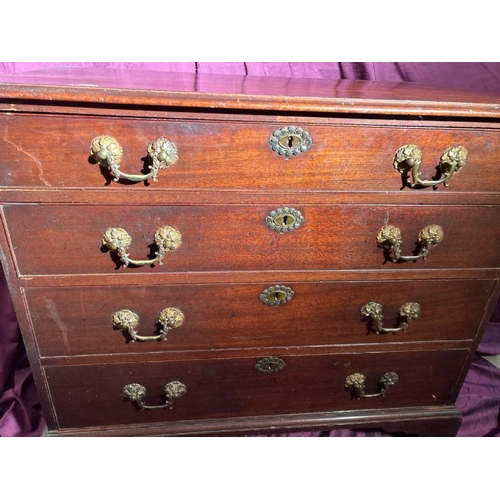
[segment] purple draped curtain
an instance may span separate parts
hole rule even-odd
[[[188,72],[305,78],[350,79],[381,81],[407,81],[446,86],[458,89],[490,92],[500,95],[500,63],[348,63],[338,62],[308,63],[266,63],[248,62],[220,63],[198,62],[166,63],[94,63],[90,62],[24,63],[8,62],[0,64],[0,77],[5,74],[21,76],[26,72],[62,67],[99,67],[118,69]],[[42,434],[44,425],[31,373],[4,277],[0,268],[0,436],[38,436]],[[458,436],[500,436],[500,371],[479,355],[500,355],[500,307],[498,306],[489,324],[475,360],[460,393],[457,405],[465,416]],[[340,436],[368,435],[348,430],[321,433],[305,433],[285,435],[317,436],[322,435]],[[380,432],[367,434],[379,437]]]

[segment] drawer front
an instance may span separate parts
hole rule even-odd
[[[387,122],[376,125],[352,122],[338,125],[301,125],[311,137],[312,145],[309,150],[288,160],[272,151],[269,140],[275,131],[287,125],[294,126],[293,118],[281,118],[275,123],[130,118],[126,119],[111,119],[102,117],[3,115],[0,119],[3,141],[0,151],[0,186],[65,187],[101,187],[109,183],[110,194],[131,187],[128,181],[114,183],[108,169],[90,162],[89,152],[92,139],[103,134],[113,136],[123,148],[123,157],[120,163],[122,171],[129,174],[140,174],[148,171],[145,162],[148,144],[161,135],[174,143],[178,152],[178,161],[167,170],[161,170],[157,182],[151,182],[145,189],[308,189],[343,191],[400,191],[402,182],[401,176],[393,167],[395,152],[405,144],[416,144],[422,152],[421,177],[430,180],[436,173],[436,168],[444,151],[459,144],[468,150],[468,163],[452,180],[446,191],[498,191],[497,174],[497,160],[500,147],[499,131],[469,128],[437,128],[432,124],[421,123],[396,127]],[[144,184],[140,183],[133,188],[144,189]]]
[[[112,364],[58,367],[54,366],[45,369],[60,428],[157,422],[181,420],[330,411],[446,404],[466,356],[467,350],[440,351],[302,356],[280,356],[283,369],[275,373],[260,373],[254,367],[260,360],[256,358],[171,362],[157,362],[126,364]],[[184,383],[187,392],[173,401],[172,409],[139,410],[138,406],[122,396],[122,389],[129,384],[139,384],[147,390],[142,402],[149,406],[160,406],[165,403],[164,386],[173,381]],[[388,388],[385,397],[357,398],[354,392],[345,387],[345,379],[356,372],[366,376],[365,394],[377,393],[381,389],[380,380],[383,375],[392,372],[398,373],[398,384]],[[266,366],[265,360],[260,366]]]
[[[303,224],[295,230],[283,234],[266,226],[266,217],[278,207],[260,205],[165,207],[74,206],[59,205],[55,206],[8,206],[4,208],[5,216],[20,274],[25,275],[113,273],[154,273],[200,271],[260,271],[265,270],[392,269],[497,268],[500,262],[500,207],[368,206],[349,205],[297,206],[304,218]],[[154,233],[163,226],[172,226],[182,234],[182,244],[176,249],[165,254],[163,265],[123,267],[116,252],[111,252],[102,246],[102,236],[107,228],[124,228],[131,238],[130,247],[127,251],[134,260],[154,257],[155,250]],[[445,238],[430,250],[426,260],[394,263],[387,259],[394,254],[378,247],[376,238],[381,228],[388,224],[399,228],[402,236],[401,253],[407,256],[415,254],[418,248],[418,234],[427,225],[441,225]]]
[[[473,339],[493,285],[492,280],[458,280],[452,281],[353,282],[284,283],[294,294],[290,301],[276,306],[266,304],[259,298],[264,290],[276,288],[268,283],[139,287],[38,288],[25,290],[41,356],[56,356],[202,350],[309,345],[356,344]],[[163,342],[161,335],[160,312],[174,308],[180,310],[184,317],[182,324],[173,325]],[[137,314],[138,324],[134,330],[141,338],[134,342],[128,326],[114,325],[113,316],[123,310]],[[372,301],[381,304],[380,320],[375,317],[361,319],[360,310]],[[398,311],[406,303],[416,303],[420,308],[419,318],[410,321]],[[407,330],[377,334],[378,320],[383,328],[401,328],[408,322]],[[125,320],[132,316],[126,313]]]

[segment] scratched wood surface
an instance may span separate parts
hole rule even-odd
[[[295,190],[353,192],[399,192],[404,188],[410,194],[419,194],[420,189],[410,189],[408,175],[402,175],[392,167],[396,151],[405,144],[417,144],[423,155],[421,170],[423,179],[440,177],[437,167],[442,154],[450,147],[461,145],[468,150],[468,164],[453,177],[448,187],[441,186],[432,199],[438,203],[444,194],[459,192],[498,192],[497,173],[497,152],[500,146],[500,129],[485,130],[478,125],[463,124],[462,129],[420,121],[403,128],[390,120],[367,126],[364,122],[334,125],[327,122],[310,124],[285,116],[275,118],[274,122],[260,123],[258,114],[240,122],[206,119],[156,119],[138,118],[106,119],[102,117],[10,114],[0,115],[0,128],[3,132],[0,154],[0,186],[8,187],[73,188],[107,188],[109,202],[120,202],[131,188],[142,191],[144,196],[155,190],[249,190],[261,193],[266,190],[279,190],[286,192]],[[134,184],[126,180],[115,183],[108,168],[98,166],[89,154],[90,144],[96,136],[111,135],[123,146],[124,154],[120,169],[127,174],[148,173],[146,147],[158,137],[165,137],[177,146],[179,160],[167,170],[161,170],[157,182]],[[313,139],[311,149],[289,160],[271,150],[269,140],[275,130],[288,125],[301,125]]]
[[[109,273],[116,274],[227,271],[271,271],[356,269],[360,270],[498,268],[500,259],[497,249],[500,243],[500,207],[468,206],[439,207],[435,206],[301,205],[292,207],[303,213],[305,221],[298,229],[282,234],[267,227],[265,220],[270,211],[280,207],[265,205],[190,206],[116,206],[19,205],[4,207],[6,224],[19,270],[21,275],[82,274]],[[131,235],[132,244],[128,252],[133,259],[155,258],[154,234],[162,226],[172,226],[182,234],[181,247],[166,254],[162,264],[142,267],[123,267],[115,252],[108,252],[102,245],[102,236],[107,228],[121,227]],[[394,263],[387,260],[383,250],[377,246],[376,237],[380,229],[388,223],[401,228],[404,255],[416,254],[418,234],[426,225],[437,224],[444,229],[444,240],[432,248],[426,260]]]
[[[258,297],[275,282],[204,285],[181,285],[141,287],[107,287],[103,286],[25,289],[26,296],[37,338],[41,356],[58,356],[110,354],[166,353],[186,351],[240,349],[261,347],[350,345],[369,350],[372,345],[411,343],[426,341],[473,340],[494,282],[490,280],[445,280],[431,281],[322,282],[318,283],[289,282],[281,283],[293,289],[294,295],[289,302],[276,306],[264,304]],[[159,334],[158,315],[164,308],[179,308],[185,316],[183,325],[169,331],[166,341],[131,342],[130,334],[113,327],[113,313],[124,309],[131,310],[139,316],[138,334],[148,337]],[[383,305],[383,326],[391,328],[400,326],[399,309],[406,302],[417,302],[421,308],[420,318],[411,322],[408,331],[376,335],[373,325],[360,320],[360,308],[372,300]]]
[[[235,428],[240,417],[262,430],[283,415],[307,414],[300,426],[318,425],[319,412],[345,411],[360,424],[381,421],[380,410],[393,423],[396,408],[416,408],[416,420],[427,420],[442,434],[454,434],[458,419],[452,405],[486,323],[485,318],[499,294],[500,207],[496,174],[499,143],[500,101],[497,97],[400,83],[342,82],[175,74],[168,76],[121,72],[77,74],[72,67],[71,74],[33,75],[22,81],[7,77],[0,84],[0,185],[1,255],[50,431],[64,429],[76,434],[101,426],[155,425],[156,433],[168,432],[168,422],[197,420],[199,430]],[[112,182],[108,170],[89,160],[90,140],[101,134],[113,135],[124,147],[123,172],[146,172],[146,144],[163,134],[178,146],[179,162],[160,174],[158,183]],[[460,144],[470,153],[466,167],[439,189],[411,189],[392,165],[396,149],[412,142],[423,151],[422,178],[433,177],[443,150]],[[102,232],[109,227],[123,227],[132,236],[131,258],[142,259],[154,256],[153,234],[163,225],[175,226],[182,234],[182,247],[166,255],[163,266],[125,267],[101,243]],[[185,325],[170,332],[166,343],[132,344],[110,324],[115,309],[128,308],[140,314],[140,334],[154,331],[159,308],[180,307],[185,314]],[[446,237],[424,260],[393,264],[376,244],[376,233],[387,223],[402,229],[404,255],[416,254],[418,232],[428,224],[441,224]],[[421,317],[396,336],[374,335],[359,318],[359,307],[371,299],[384,305],[384,323],[395,326],[398,308],[407,300],[421,303]],[[123,386],[136,381],[147,387],[149,404],[160,403],[163,384],[179,379],[189,387],[186,395],[175,401],[173,411],[139,411],[120,394]],[[268,137],[279,127],[298,124],[309,132],[314,143],[310,150],[288,161],[271,151]],[[401,380],[384,398],[356,399],[343,387],[346,375],[358,371],[367,375],[367,391],[373,393],[383,372],[397,371]],[[269,211],[286,206],[301,210],[306,222],[291,233],[279,234],[264,224]],[[264,287],[276,284],[291,286],[296,293],[291,302],[275,309],[261,303],[257,297]],[[269,354],[286,361],[285,371],[267,376],[254,371],[255,362]],[[441,424],[438,408],[446,408]]]
[[[270,374],[258,373],[254,367],[260,358],[249,358],[175,362],[111,364],[64,367],[49,366],[46,371],[61,428],[98,425],[147,423],[194,419],[225,418],[253,415],[265,415],[342,410],[378,409],[383,408],[446,404],[450,396],[450,390],[466,357],[467,350],[307,356],[290,356],[285,352],[279,357],[287,364],[281,372]],[[174,401],[172,410],[141,411],[122,396],[122,387],[132,383],[139,383],[147,389],[145,404],[156,405],[164,403],[163,386],[172,381],[179,381],[186,385],[187,393]],[[399,374],[400,382],[389,389],[386,396],[357,400],[345,387],[345,378],[352,373],[360,372],[366,375],[366,393],[378,393],[380,376],[391,371]]]

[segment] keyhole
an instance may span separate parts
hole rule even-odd
[[[296,219],[293,215],[285,214],[279,214],[281,215],[277,215],[274,219],[274,223],[278,226],[283,227],[290,227],[294,225],[296,221]]]
[[[272,301],[279,302],[286,299],[286,293],[278,290],[273,292],[268,295],[268,300]]]
[[[283,135],[279,140],[279,144],[283,147],[291,148],[295,148],[299,146],[301,143],[301,139],[299,136],[293,135]]]
[[[271,363],[267,363],[264,368],[265,368],[266,371],[273,371],[277,369],[277,364],[275,363],[269,362]]]

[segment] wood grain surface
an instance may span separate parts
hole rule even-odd
[[[447,281],[409,281],[286,283],[295,292],[292,301],[276,307],[264,304],[258,296],[273,283],[201,285],[59,288],[41,288],[25,290],[41,356],[59,356],[109,354],[128,354],[202,350],[219,350],[267,347],[345,344],[371,345],[451,340],[473,340],[494,282],[490,280],[451,280]],[[159,335],[158,313],[169,306],[179,308],[185,315],[184,324],[168,333],[167,341],[130,342],[131,336],[112,326],[113,313],[123,309],[131,310],[140,316],[138,334],[145,336]],[[383,304],[384,327],[398,327],[398,309],[406,302],[418,302],[421,307],[420,318],[412,322],[406,332],[376,334],[369,324],[360,320],[360,308],[372,300]]]
[[[202,361],[191,360],[181,362],[89,365],[65,367],[48,367],[46,372],[60,428],[97,425],[150,423],[192,419],[202,419],[342,410],[372,409],[426,405],[441,405],[446,403],[468,350],[303,356],[287,356],[286,351],[281,357],[286,364],[283,371],[273,374],[263,374],[256,371],[254,366],[260,358],[249,358]],[[173,409],[142,411],[122,397],[122,388],[129,383],[139,383],[147,389],[145,403],[151,405],[162,404],[163,386],[172,381],[180,381],[186,385],[188,393],[173,402]],[[345,378],[352,373],[360,372],[366,375],[366,393],[378,392],[378,382],[383,374],[391,371],[398,372],[400,382],[388,390],[386,396],[357,400],[344,385]]]
[[[396,151],[405,144],[415,144],[422,150],[421,179],[439,178],[437,167],[444,151],[459,144],[468,150],[468,162],[465,168],[454,175],[448,187],[440,186],[434,198],[437,203],[441,192],[499,192],[497,177],[497,152],[500,146],[500,130],[486,130],[477,125],[460,128],[421,122],[402,127],[387,121],[370,125],[346,121],[342,124],[295,122],[293,117],[277,117],[273,123],[259,123],[258,115],[239,122],[202,119],[157,119],[137,118],[107,119],[96,117],[5,114],[0,116],[0,127],[3,131],[0,164],[9,168],[0,168],[0,185],[7,187],[73,188],[78,187],[92,188],[109,187],[109,202],[118,202],[127,188],[145,189],[144,182],[135,184],[125,180],[113,182],[109,170],[96,164],[89,156],[90,145],[95,136],[112,135],[124,148],[121,171],[131,174],[147,173],[146,147],[160,135],[177,145],[179,160],[167,170],[161,170],[157,182],[148,182],[146,191],[185,189],[208,190],[247,189],[257,191],[267,190],[354,191],[373,192],[423,191],[409,188],[409,181],[392,167]],[[271,150],[269,139],[275,130],[288,125],[301,125],[310,135],[313,142],[310,150],[288,160]]]
[[[269,212],[279,207],[262,205],[170,207],[164,206],[94,206],[46,205],[40,206],[21,205],[4,207],[6,222],[20,274],[27,275],[116,273],[153,273],[215,271],[315,270],[328,269],[379,269],[498,268],[500,256],[497,250],[500,243],[500,207],[469,206],[465,207],[330,205],[292,207],[301,211],[305,219],[304,224],[292,232],[281,234],[266,226],[265,220]],[[174,226],[182,234],[182,245],[176,250],[167,253],[162,265],[139,267],[123,267],[116,255],[102,248],[102,235],[108,227],[122,227],[132,236],[131,258],[144,259],[154,257],[154,235],[159,227]],[[411,255],[417,252],[417,240],[420,230],[430,224],[441,224],[445,235],[443,241],[431,250],[426,260],[396,263],[387,261],[383,249],[377,247],[376,235],[387,223],[401,228],[403,240],[403,254]]]

